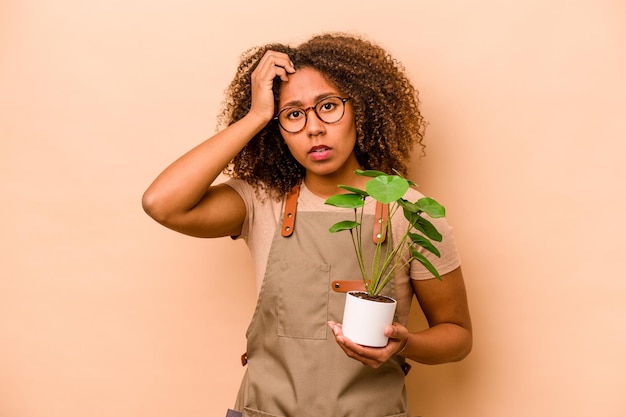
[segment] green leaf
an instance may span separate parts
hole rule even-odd
[[[410,210],[403,209],[403,213],[405,217],[413,227],[418,228],[417,224],[421,216],[421,211],[414,212]]]
[[[410,186],[416,187],[417,188],[419,187],[416,183],[409,179],[406,179]],[[393,172],[398,176],[404,178],[400,172],[395,169],[393,169]]]
[[[430,240],[420,234],[414,233],[408,233],[410,238],[413,243],[422,247],[432,253],[437,257],[441,257],[440,251],[434,246]]]
[[[411,253],[411,257],[419,262],[438,279],[441,280],[441,276],[440,275],[436,269],[428,259],[421,253],[411,246],[409,246],[409,248]]]
[[[329,229],[330,233],[334,233],[345,230],[350,230],[360,225],[361,224],[355,221],[342,221],[332,225]]]
[[[368,193],[364,190],[363,190],[353,187],[345,185],[338,185],[339,188],[349,191],[353,193],[358,194],[362,196],[368,196]]]
[[[440,204],[435,200],[429,197],[425,197],[418,200],[416,204],[420,209],[426,213],[432,218],[440,218],[445,217],[445,207]]]
[[[362,196],[357,194],[338,194],[333,196],[332,196],[325,201],[325,205],[326,204],[337,207],[344,208],[351,208],[353,209],[364,206],[364,200]]]
[[[371,177],[376,177],[380,176],[387,175],[387,174],[381,171],[373,170],[356,170],[355,172],[357,175]]]
[[[418,207],[416,203],[413,203],[403,198],[402,198],[398,200],[397,200],[399,205],[402,207],[405,212],[407,211],[410,213],[417,213],[421,212],[420,207]],[[405,217],[407,216],[405,213]]]
[[[392,175],[381,175],[368,181],[366,184],[366,189],[370,196],[382,203],[387,204],[402,198],[409,188],[409,185],[407,180],[398,176]]]
[[[409,213],[405,211],[404,214],[409,221],[412,226],[423,234],[430,239],[441,243],[443,237],[431,222],[422,217],[418,214]]]

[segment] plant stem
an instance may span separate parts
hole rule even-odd
[[[403,267],[409,263],[405,261],[402,265],[399,265],[401,257],[401,251],[408,237],[408,233],[405,233],[403,239],[395,245],[393,245],[393,230],[391,220],[400,206],[394,204],[390,209],[389,216],[384,226],[386,231],[388,244],[385,258],[385,262],[375,276],[376,285],[372,292],[374,296],[382,291],[382,290],[393,276],[395,272],[399,267]],[[407,231],[410,231],[412,226],[409,223]],[[389,247],[394,247],[391,251],[391,255],[389,255]]]
[[[358,258],[359,265],[366,289],[367,291],[369,286],[367,278],[367,273],[365,267],[363,256],[361,227],[356,227],[356,238],[354,235],[352,229],[350,231],[353,242],[355,249],[359,255]],[[357,210],[355,207],[354,212],[354,216],[355,222],[362,224],[363,220],[363,207],[361,210],[361,215],[359,220],[357,217]]]

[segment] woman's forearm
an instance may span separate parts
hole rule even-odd
[[[404,357],[423,364],[439,364],[459,361],[465,358],[470,352],[472,348],[472,335],[471,331],[459,325],[450,323],[441,323],[423,331],[414,333],[410,333],[406,346],[400,354]]]

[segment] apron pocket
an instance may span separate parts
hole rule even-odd
[[[243,417],[284,417],[277,415],[268,413],[246,407],[246,408],[243,409]]]
[[[288,263],[281,261],[279,287],[277,304],[278,336],[283,337],[324,340],[327,336],[328,304],[330,283],[330,265],[323,263],[316,263],[309,260],[292,260]]]

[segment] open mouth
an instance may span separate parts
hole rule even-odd
[[[331,148],[325,145],[319,145],[312,147],[309,152],[311,159],[318,161],[326,159],[330,156],[331,150]]]
[[[315,146],[310,149],[309,153],[319,153],[327,151],[331,150],[330,149],[330,148],[324,145],[317,145],[319,146]]]

